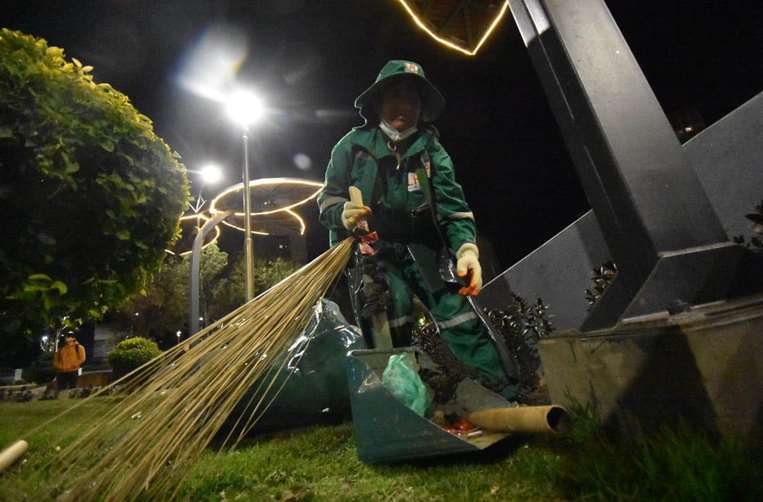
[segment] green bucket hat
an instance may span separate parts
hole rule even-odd
[[[380,97],[383,89],[392,81],[402,78],[409,78],[414,79],[422,98],[422,122],[432,122],[438,118],[445,106],[445,100],[441,93],[426,78],[423,68],[418,63],[402,60],[390,60],[384,66],[379,73],[374,83],[369,88],[356,98],[354,105],[364,119],[368,120],[376,115],[373,107]]]

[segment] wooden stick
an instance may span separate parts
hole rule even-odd
[[[349,186],[348,189],[349,194],[351,203],[355,206],[363,207],[364,205],[362,194],[361,190],[355,186]],[[364,220],[359,222],[356,226],[365,232],[368,232],[369,230],[368,222]]]
[[[371,326],[374,348],[379,349],[392,349],[393,345],[389,321],[386,311],[376,311],[371,314]],[[364,206],[361,190],[355,186],[349,186],[348,189],[351,203],[356,206]],[[369,228],[367,221],[362,221],[356,226],[367,232]]]
[[[0,472],[4,471],[8,467],[17,461],[28,449],[28,443],[24,440],[19,440],[0,452]]]

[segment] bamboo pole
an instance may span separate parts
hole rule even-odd
[[[531,434],[542,433],[555,433],[565,431],[569,425],[569,418],[567,412],[563,407],[555,405],[547,406],[531,406],[489,409],[470,413],[467,418],[471,422],[489,431],[498,432],[523,433]]]

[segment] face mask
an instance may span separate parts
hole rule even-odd
[[[379,125],[384,134],[388,136],[392,142],[396,143],[404,140],[410,137],[418,131],[417,127],[415,126],[409,128],[404,131],[398,131],[387,123],[386,121],[382,120]]]

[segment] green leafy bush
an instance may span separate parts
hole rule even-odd
[[[162,353],[155,341],[140,337],[133,337],[122,341],[116,345],[113,351],[108,354],[108,360],[113,370],[113,378],[119,378],[124,375],[144,364]]]
[[[3,209],[5,238],[0,245],[0,335],[6,344],[1,358],[13,359],[46,325],[71,324],[98,319],[111,307],[143,288],[159,266],[166,246],[178,233],[178,220],[188,199],[188,180],[178,155],[153,133],[151,120],[137,112],[127,97],[105,83],[95,83],[90,73],[93,69],[74,59],[67,60],[61,48],[47,46],[46,41],[3,28],[0,32],[0,205]]]

